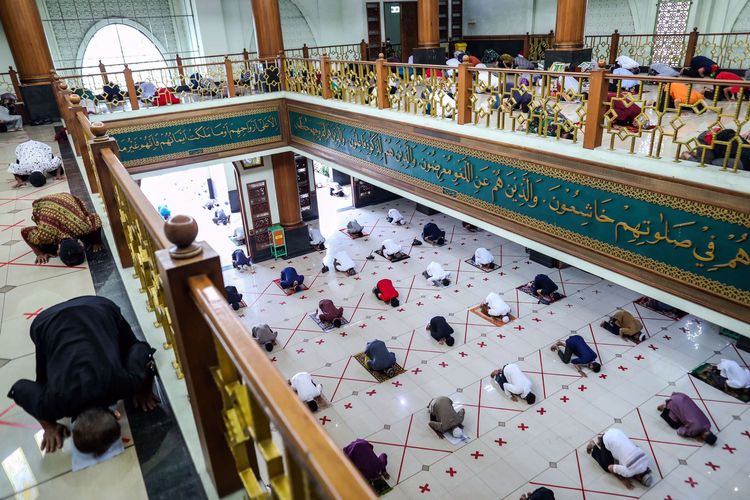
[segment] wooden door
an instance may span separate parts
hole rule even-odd
[[[407,62],[409,57],[412,53],[413,49],[417,46],[418,29],[417,2],[401,2],[401,52],[402,62]]]

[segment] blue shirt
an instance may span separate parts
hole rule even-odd
[[[369,342],[365,351],[366,356],[370,359],[370,369],[377,371],[382,371],[394,365],[396,361],[395,353],[389,352],[384,342],[380,340],[374,340]]]
[[[703,56],[695,56],[691,61],[690,65],[691,69],[696,71],[703,68],[706,74],[709,74],[711,71],[711,67],[717,63],[707,57]]]
[[[592,350],[580,335],[571,335],[566,341],[566,348],[572,350],[577,357],[572,359],[571,363],[576,364],[587,364],[592,362],[597,358],[597,354]]]

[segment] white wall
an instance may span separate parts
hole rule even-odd
[[[1,24],[0,27],[0,72],[7,72],[9,66],[13,66],[15,70],[15,64],[3,29]]]

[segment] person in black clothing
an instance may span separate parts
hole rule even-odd
[[[71,417],[73,442],[79,451],[99,456],[108,450],[120,436],[120,427],[115,414],[107,408],[122,399],[133,397],[136,408],[150,410],[156,407],[158,400],[152,391],[154,368],[152,357],[154,351],[147,342],[138,340],[117,306],[111,300],[94,296],[82,296],[56,305],[42,312],[33,322],[30,329],[30,335],[36,351],[36,381],[21,379],[11,387],[8,397],[39,421],[44,431],[41,446],[42,451],[53,452],[62,447],[64,438],[70,434],[68,428],[56,421],[66,417]]]
[[[448,323],[443,316],[435,316],[430,321],[426,328],[430,333],[433,338],[441,344],[447,344],[449,347],[454,345],[455,341],[453,336],[454,330]]]

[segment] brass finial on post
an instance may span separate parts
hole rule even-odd
[[[166,238],[176,246],[169,249],[171,258],[179,260],[191,258],[203,253],[203,248],[194,242],[198,232],[198,225],[194,218],[186,215],[175,215],[165,222],[164,231]]]

